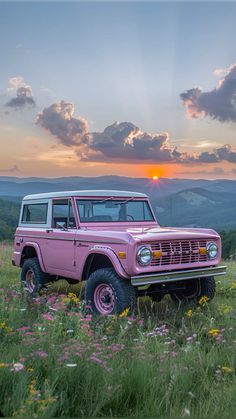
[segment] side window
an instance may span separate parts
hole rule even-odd
[[[39,203],[35,204],[26,204],[23,206],[22,223],[33,224],[46,224],[47,220],[47,214],[48,204],[46,203]]]
[[[53,201],[52,222],[52,227],[60,229],[65,228],[75,228],[76,226],[74,214],[73,209],[71,203],[71,201],[67,199],[62,199],[64,200],[57,200]]]

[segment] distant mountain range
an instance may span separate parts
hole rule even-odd
[[[170,179],[162,178],[156,181],[145,178],[132,178],[116,176],[103,176],[99,177],[66,177],[50,179],[51,178],[30,178],[0,177],[0,198],[11,201],[19,202],[24,195],[35,193],[68,190],[99,189],[109,189],[134,191],[146,193],[150,198],[153,205],[159,221],[161,225],[190,226],[195,226],[212,227],[218,229],[229,229],[236,228],[236,181],[223,179],[222,180],[186,179]]]

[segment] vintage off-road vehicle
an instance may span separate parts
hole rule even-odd
[[[134,192],[102,190],[98,191],[84,191],[70,191],[29,195],[23,199],[20,215],[19,225],[16,231],[14,244],[13,265],[21,267],[21,279],[28,294],[35,295],[46,283],[63,278],[70,283],[85,281],[85,297],[94,312],[104,315],[121,312],[128,307],[134,307],[137,296],[148,295],[155,301],[160,301],[165,294],[169,293],[174,301],[198,301],[203,295],[212,300],[215,292],[215,276],[225,274],[226,266],[219,266],[221,255],[221,239],[215,231],[208,229],[176,228],[160,228],[146,195]]]

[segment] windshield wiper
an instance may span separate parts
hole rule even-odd
[[[97,201],[99,200],[95,200],[94,199],[93,204],[96,204],[106,202],[110,200],[111,200],[115,199],[112,197],[107,198],[102,200]]]
[[[116,203],[114,201],[114,205],[117,205],[126,203],[130,201],[134,200],[133,196],[132,198],[127,199],[124,201],[120,201]]]

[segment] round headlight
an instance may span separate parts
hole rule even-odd
[[[207,244],[207,254],[209,259],[215,259],[217,257],[218,253],[218,247],[216,243],[214,242],[212,242]]]
[[[145,246],[141,247],[140,247],[137,253],[137,259],[140,265],[147,265],[151,262],[152,258],[152,252],[150,248]]]

